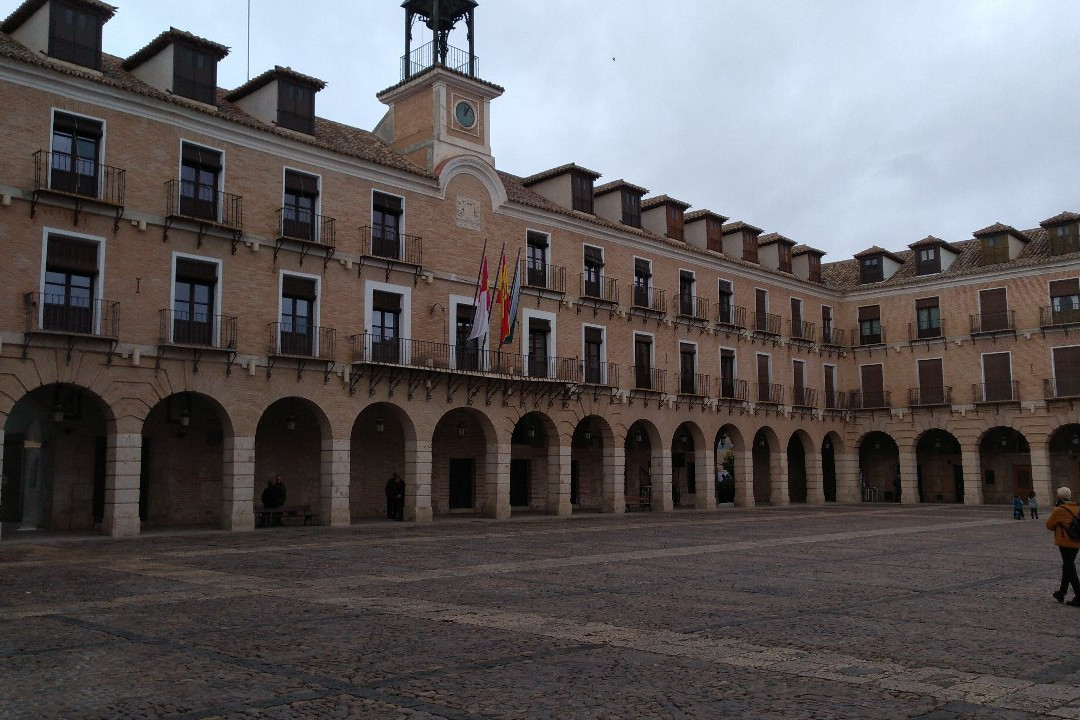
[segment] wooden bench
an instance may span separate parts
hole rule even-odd
[[[625,508],[627,512],[635,510],[645,511],[651,508],[651,500],[649,496],[628,495],[624,496]]]
[[[295,506],[285,506],[278,508],[255,508],[255,527],[266,527],[274,525],[282,525],[288,522],[301,522],[305,525],[317,524],[318,516],[317,512],[312,510],[311,505],[299,505]]]

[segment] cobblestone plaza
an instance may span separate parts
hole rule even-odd
[[[518,718],[1080,718],[1080,660],[1076,629],[1080,611],[1053,602],[1060,562],[1041,521],[1014,522],[1006,509],[956,506],[840,506],[574,517],[570,520],[535,516],[504,522],[468,517],[421,525],[377,522],[341,528],[275,528],[246,533],[172,533],[124,540],[7,534],[0,551],[0,715],[5,718]]]

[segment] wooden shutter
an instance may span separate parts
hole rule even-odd
[[[770,356],[766,355],[757,355],[757,362],[758,366],[757,371],[759,385],[764,386],[770,384]]]
[[[215,283],[217,279],[217,265],[213,263],[195,260],[188,258],[177,258],[176,265],[176,277],[183,280],[209,284]]]
[[[376,192],[373,198],[373,206],[375,211],[390,214],[400,214],[402,211],[402,199],[398,197],[387,195],[382,193]]]
[[[1068,280],[1051,281],[1049,284],[1049,294],[1051,298],[1058,297],[1076,295],[1080,294],[1080,279],[1066,279]]]
[[[988,331],[1008,328],[1007,297],[1005,288],[1000,288],[989,290],[983,290],[979,292],[981,320],[981,330]]]
[[[1011,381],[1010,352],[1002,352],[983,355],[983,378],[985,385],[984,400],[1007,400],[1012,398]]]
[[[51,271],[76,273],[83,275],[93,275],[97,273],[97,260],[98,248],[96,243],[60,237],[50,237],[48,241],[47,254],[47,269]]]
[[[401,310],[401,296],[395,293],[391,293],[378,291],[374,291],[372,297],[372,309],[392,313],[399,313]]]
[[[767,291],[762,289],[756,289],[755,293],[756,297],[756,311],[761,317],[767,312]]]
[[[1056,397],[1070,397],[1080,395],[1080,346],[1053,348],[1053,354],[1054,376],[1056,384]]]
[[[183,164],[200,168],[210,171],[219,172],[222,168],[221,154],[219,152],[198,146],[190,143],[183,143],[182,150],[182,160]]]
[[[597,345],[602,344],[602,336],[603,338],[602,330],[598,328],[586,327],[584,330],[584,342],[587,344],[595,344]]]
[[[943,377],[942,359],[918,360],[918,378],[920,401],[925,404],[944,402]]]
[[[882,364],[876,364],[872,365],[865,365],[860,368],[862,393],[863,395],[863,407],[874,407],[884,405],[883,368]]]
[[[318,177],[294,171],[285,171],[285,178],[284,185],[286,192],[313,197],[318,195]]]
[[[586,245],[584,248],[584,257],[586,264],[591,264],[597,266],[602,266],[603,262],[601,248]]]
[[[315,280],[291,275],[284,275],[282,282],[282,295],[286,297],[305,299],[313,301],[317,298]]]
[[[880,308],[877,304],[872,306],[864,306],[858,308],[858,320],[860,323],[865,321],[880,320]]]
[[[940,307],[939,306],[939,301],[938,297],[929,298],[916,299],[915,304],[916,310]]]
[[[805,386],[805,363],[800,361],[793,361],[793,387],[797,390],[801,391]]]
[[[824,380],[825,406],[828,408],[836,408],[835,391],[835,366],[824,366]]]
[[[802,337],[802,300],[795,298],[791,298],[791,317],[792,333],[793,337]]]

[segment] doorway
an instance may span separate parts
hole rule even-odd
[[[449,509],[473,509],[475,472],[475,461],[471,458],[450,458],[449,463]]]
[[[530,463],[529,459],[512,459],[510,465],[510,506],[515,507],[529,507],[529,485]]]

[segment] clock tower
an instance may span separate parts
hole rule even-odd
[[[406,12],[405,35],[405,54],[401,59],[400,82],[379,93],[378,99],[389,106],[389,110],[374,130],[375,134],[418,165],[433,171],[446,159],[463,154],[479,156],[494,166],[490,142],[490,101],[502,94],[503,88],[478,78],[479,60],[474,51],[474,13],[478,3],[474,0],[406,0],[402,6]],[[451,33],[462,20],[465,24],[467,50],[450,45]],[[413,31],[418,26],[431,29],[431,40],[417,47],[413,46]]]

